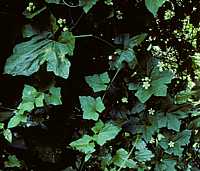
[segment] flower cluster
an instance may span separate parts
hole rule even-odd
[[[66,25],[66,19],[63,19],[59,18],[57,22],[58,23],[60,28],[62,28],[64,32],[67,31],[68,31],[68,27]]]
[[[116,16],[118,20],[122,20],[123,18],[123,13],[119,10],[116,11]]]
[[[157,66],[158,67],[160,72],[164,71],[165,70],[169,70],[173,72],[174,73],[178,72],[177,71],[178,65],[177,59],[176,58],[178,53],[174,48],[170,47],[165,50],[167,51],[162,51],[159,46],[153,46],[151,51],[153,55],[153,56],[157,57],[161,59],[158,63]]]
[[[147,90],[151,85],[150,86],[151,79],[148,77],[146,77],[142,79],[143,85],[142,86]]]
[[[167,20],[169,20],[175,16],[175,12],[171,10],[166,10],[164,15],[164,19]]]
[[[197,35],[200,30],[200,27],[196,28],[193,26],[194,25],[190,23],[190,16],[186,16],[186,18],[182,20],[183,24],[182,30],[175,30],[174,33],[179,40],[181,40],[181,37],[184,37],[185,40],[192,44],[192,46],[196,48],[197,46]]]
[[[29,2],[28,7],[25,9],[30,12],[34,11],[36,7],[33,3],[34,2]]]

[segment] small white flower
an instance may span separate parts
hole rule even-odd
[[[198,131],[196,128],[195,133],[196,136],[198,132]]]
[[[151,79],[148,77],[146,77],[142,79],[143,83],[142,87],[143,86],[146,90],[147,89],[151,86],[150,83]]]
[[[155,140],[152,136],[150,142],[152,144],[156,143],[155,142]]]
[[[159,61],[157,65],[157,67],[158,67],[160,72],[162,72],[164,70],[165,64],[161,61],[162,62]]]
[[[63,28],[63,32],[68,31],[68,28],[66,26]]]
[[[155,111],[154,109],[150,108],[148,111],[149,115],[154,115]]]
[[[111,60],[112,60],[112,55],[108,56],[108,59]]]
[[[122,103],[128,103],[128,98],[126,97],[124,97],[121,99]]]
[[[33,2],[29,2],[29,6],[33,6],[34,5]]]
[[[175,143],[172,141],[171,140],[168,144],[168,146],[172,148],[173,146],[174,148]]]

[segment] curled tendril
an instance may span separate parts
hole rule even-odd
[[[63,1],[63,3],[67,6],[71,8],[75,8],[80,6],[80,4],[76,5],[72,5],[67,2],[64,0]]]

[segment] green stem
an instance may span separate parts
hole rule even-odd
[[[120,67],[115,74],[107,87],[105,92],[102,98],[102,102],[103,101],[107,92],[110,88],[110,87],[117,76],[121,69]]]
[[[117,171],[121,171],[121,170],[124,166],[127,160],[128,160],[132,153],[135,147],[135,146],[139,139],[139,135],[137,135],[137,137],[133,145],[133,146],[130,151],[126,158],[120,167]]]

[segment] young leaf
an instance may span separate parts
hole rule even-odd
[[[9,155],[8,157],[8,161],[5,161],[4,164],[6,168],[9,167],[19,167],[17,168],[21,167],[21,163],[17,158],[15,155]]]
[[[81,6],[82,6],[85,13],[88,13],[91,8],[96,4],[97,0],[79,0],[80,7]]]
[[[4,128],[4,123],[0,123],[0,130]]]
[[[145,4],[147,8],[154,16],[155,17],[156,16],[159,9],[166,1],[167,0],[145,0]]]
[[[107,140],[108,141],[114,139],[121,130],[121,128],[112,124],[113,123],[107,123],[103,125],[101,121],[100,121],[95,124],[95,127],[92,128],[92,129],[95,134],[93,137],[93,138],[97,143],[98,144],[101,146],[105,144]]]
[[[9,120],[8,124],[8,128],[12,128],[17,126],[21,123],[19,122],[26,122],[27,118],[25,115],[15,114],[17,115],[15,115]]]
[[[49,94],[45,94],[45,102],[48,104],[56,105],[60,105],[62,104],[61,97],[61,91],[60,93],[61,89],[60,87],[51,87],[49,90]]]
[[[132,50],[132,48],[141,44],[147,36],[147,33],[143,33],[138,35],[137,35],[129,39],[129,43],[127,44],[129,44],[129,48],[131,48]]]
[[[119,69],[123,67],[123,62],[127,62],[130,68],[133,69],[134,69],[135,65],[136,65],[137,61],[135,54],[135,52],[131,49],[127,49],[129,50],[125,50],[118,52],[119,55],[116,60],[117,61],[111,62],[111,68]]]
[[[3,134],[5,138],[8,142],[12,143],[12,133],[10,129],[7,129],[3,131]]]
[[[107,72],[100,74],[95,74],[92,76],[86,76],[85,79],[86,81],[93,90],[95,93],[101,91],[106,90],[107,86],[107,85],[110,81],[110,80],[109,76]]]
[[[150,87],[147,89],[145,89],[141,84],[137,91],[135,95],[142,103],[145,103],[152,95],[157,96],[166,96],[167,94],[167,88],[168,88],[166,84],[169,84],[173,78],[173,73],[170,71],[166,70],[162,72],[160,72],[156,67],[151,74],[151,78]]]
[[[83,137],[77,140],[72,142],[69,144],[71,147],[77,149],[75,150],[79,150],[79,151],[84,153],[87,154],[93,153],[95,150],[95,144],[92,142],[93,138],[88,135],[84,135]]]
[[[126,158],[128,157],[128,153],[125,149],[121,148],[119,149],[118,149],[112,160],[113,160],[113,162],[116,166],[121,167],[122,165],[122,168],[128,168],[126,167],[131,168],[136,168],[137,164],[136,166],[137,163],[131,159]]]
[[[99,117],[99,113],[104,112],[102,111],[106,108],[105,107],[103,103],[101,98],[99,97],[95,99],[95,98],[88,96],[80,96],[79,98],[81,105],[81,107],[83,111],[83,119],[85,119],[97,121]]]

